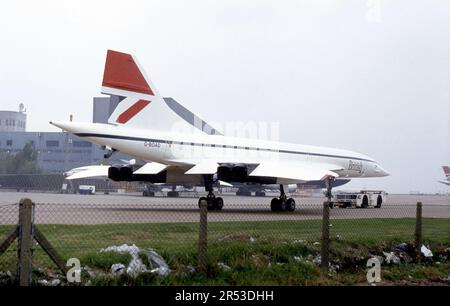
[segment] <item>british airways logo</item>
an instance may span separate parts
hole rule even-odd
[[[360,162],[349,160],[348,170],[353,171],[355,171],[361,173],[363,168],[362,162]]]

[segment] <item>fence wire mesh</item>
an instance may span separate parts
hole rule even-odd
[[[48,194],[25,194],[35,202],[35,224],[65,261],[71,258],[79,258],[84,275],[102,275],[142,269],[151,270],[158,266],[158,259],[165,261],[172,277],[186,277],[196,284],[195,273],[198,262],[199,221],[200,217],[197,197],[203,193],[190,192],[171,198],[158,193],[153,197],[143,197],[137,194],[98,194],[93,196]],[[285,267],[301,264],[295,273],[311,274],[309,264],[320,264],[320,252],[324,197],[295,197],[297,208],[295,212],[271,212],[270,201],[276,193],[261,197],[245,197],[223,192],[224,208],[219,211],[208,211],[207,237],[208,241],[207,257],[208,263],[207,277],[214,278],[221,271],[238,271],[217,282],[231,284],[253,284],[253,269],[272,267],[273,271],[266,282],[258,280],[258,284],[284,284],[289,282],[282,272]],[[379,208],[330,208],[330,269],[336,271],[351,263],[344,258],[360,257],[366,259],[371,255],[382,255],[392,247],[401,243],[413,244],[416,224],[416,202],[409,200],[402,201],[390,199]],[[450,246],[450,204],[445,197],[437,202],[430,201],[423,204],[422,234],[424,245]],[[18,204],[0,204],[0,242],[18,224]],[[56,267],[41,248],[36,244],[33,255],[33,266],[37,274],[59,273]],[[0,258],[0,273],[15,275],[17,267],[17,244],[13,243]],[[165,283],[160,278],[149,283]],[[365,251],[359,251],[362,245],[366,247]],[[247,275],[245,280],[240,273]]]
[[[18,220],[18,204],[0,204],[0,244],[6,239],[17,226]],[[4,254],[0,254],[0,278],[5,278],[15,276],[17,267],[17,244],[13,243],[10,247],[3,250]]]

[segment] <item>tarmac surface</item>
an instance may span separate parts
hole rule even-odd
[[[18,203],[21,198],[30,198],[36,204],[35,211],[35,222],[39,224],[97,224],[120,223],[148,223],[199,222],[198,197],[204,194],[188,193],[183,194],[178,198],[169,198],[164,196],[144,197],[138,193],[132,194],[106,194],[87,195],[0,191],[0,224],[17,224],[18,212]],[[224,207],[222,211],[216,211],[208,212],[208,220],[213,222],[226,221],[261,221],[321,219],[324,197],[294,197],[297,207],[296,212],[270,212],[270,201],[275,194],[264,197],[247,197],[230,195],[221,195],[224,200]],[[366,209],[346,208],[335,208],[330,210],[330,219],[404,218],[414,218],[416,214],[416,203],[420,201],[423,205],[423,216],[435,218],[450,218],[450,196],[440,195],[388,195],[386,203],[380,208],[370,207]]]

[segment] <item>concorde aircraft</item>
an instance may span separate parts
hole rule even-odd
[[[200,197],[199,202],[206,200],[209,210],[221,210],[224,203],[222,198],[214,196],[213,185],[219,181],[221,185],[232,186],[233,182],[242,183],[280,184],[280,196],[272,199],[270,205],[272,211],[294,211],[296,207],[294,199],[286,196],[283,185],[302,183],[313,181],[325,181],[328,190],[327,195],[331,195],[332,184],[335,178],[356,178],[381,177],[389,175],[374,159],[362,154],[346,150],[288,143],[266,140],[234,137],[220,134],[196,116],[188,116],[161,96],[154,85],[144,73],[135,57],[129,54],[108,50],[106,60],[101,93],[123,97],[121,101],[109,118],[107,124],[79,122],[49,122],[53,125],[106,148],[111,152],[119,151],[148,162],[135,171],[131,166],[108,167],[108,178],[118,181],[146,181],[154,183],[195,184],[203,184],[208,193],[206,197]]]

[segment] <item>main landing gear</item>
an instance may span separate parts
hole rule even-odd
[[[295,211],[296,206],[295,205],[295,200],[292,198],[287,198],[286,194],[285,194],[283,185],[281,183],[280,185],[280,197],[278,198],[273,198],[271,201],[271,210],[275,212],[276,211],[288,211],[292,212]]]
[[[223,206],[224,203],[222,198],[220,197],[215,197],[214,193],[213,192],[213,177],[209,175],[205,175],[204,178],[205,184],[205,188],[208,192],[208,195],[205,197],[200,197],[198,203],[199,209],[200,207],[201,201],[206,200],[207,202],[207,209],[210,210],[222,210]]]

